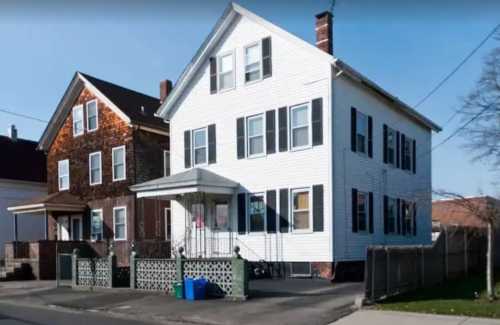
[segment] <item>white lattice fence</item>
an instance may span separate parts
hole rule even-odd
[[[201,278],[202,277],[208,280],[211,284],[215,284],[226,295],[231,296],[233,292],[232,273],[232,263],[230,259],[189,259],[184,262],[183,271],[183,277]]]
[[[173,283],[176,279],[176,263],[175,259],[163,259],[139,258],[135,260],[135,286],[137,289],[154,291],[164,291],[173,292]]]
[[[76,283],[78,286],[91,287],[101,287],[106,288],[111,287],[112,276],[112,272],[108,257],[98,258],[93,259],[87,258],[78,258],[76,262]]]

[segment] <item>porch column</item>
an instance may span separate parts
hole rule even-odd
[[[48,213],[46,209],[44,212],[45,228],[45,240],[48,240],[49,238],[48,230],[49,230]]]
[[[18,240],[18,216],[15,212],[14,214],[14,241],[17,242]]]

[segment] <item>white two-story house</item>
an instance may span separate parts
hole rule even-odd
[[[332,276],[336,265],[362,265],[368,244],[431,244],[431,137],[433,131],[441,131],[438,126],[332,55],[332,17],[329,11],[316,16],[317,45],[313,46],[236,4],[230,4],[194,57],[157,113],[171,124],[171,176],[132,186],[139,197],[155,197],[172,200],[172,233],[174,246],[183,247],[188,256],[214,257],[231,255],[233,248],[239,246],[243,257],[253,261],[275,262],[291,274]]]

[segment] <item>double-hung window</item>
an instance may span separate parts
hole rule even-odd
[[[95,210],[91,210],[91,240],[96,241],[102,240],[103,238],[103,210],[101,209],[93,209]]]
[[[75,137],[83,134],[84,132],[84,122],[83,105],[78,105],[74,107],[73,108],[72,112],[73,128],[73,136]]]
[[[387,153],[386,151],[387,159],[387,163],[392,164],[390,165],[395,165],[396,161],[396,132],[395,130],[388,127],[387,128],[387,149],[386,147]]]
[[[98,129],[98,111],[97,100],[92,100],[86,103],[87,119],[87,129],[89,132],[94,131]]]
[[[117,240],[126,240],[127,238],[127,214],[126,207],[117,207],[113,208],[113,217],[114,235],[114,239]]]
[[[368,193],[364,192],[358,191],[357,204],[357,220],[358,226],[357,228],[359,232],[367,231],[367,226],[368,206],[369,202],[368,201],[368,197],[369,197]]]
[[[294,231],[310,231],[312,222],[311,222],[310,199],[310,189],[297,189],[292,191],[292,207],[293,227]]]
[[[367,145],[368,139],[368,117],[364,114],[358,111],[357,110],[356,119],[356,151],[360,153],[367,153],[368,143]]]
[[[69,160],[67,159],[58,162],[58,179],[59,189],[60,191],[69,189],[70,178],[69,169]]]
[[[404,138],[403,147],[403,157],[402,166],[404,170],[412,170],[412,165],[411,167],[412,161],[412,139],[407,137]]]
[[[218,79],[219,91],[226,90],[234,88],[235,84],[234,69],[234,56],[233,52],[229,52],[231,53],[224,54],[218,57],[218,68],[219,66],[218,75]]]
[[[224,202],[220,202],[215,204],[215,212],[214,229],[220,231],[227,231],[229,228],[229,208],[228,203]]]
[[[247,118],[247,135],[248,155],[249,157],[256,156],[264,154],[264,115],[260,114],[261,115],[252,116]]]
[[[388,234],[392,234],[396,233],[396,229],[397,211],[397,200],[391,197],[387,198],[387,205],[388,203],[387,210],[387,232]]]
[[[308,146],[310,143],[310,135],[309,137],[310,129],[310,112],[308,104],[304,104],[292,107],[291,107],[290,111],[291,125],[291,144],[292,148],[299,148]]]
[[[194,164],[195,166],[205,164],[207,163],[207,149],[208,145],[207,128],[200,128],[202,129],[193,130],[192,136],[193,138],[193,146]]]
[[[245,46],[244,52],[245,50],[245,82],[248,83],[262,79],[261,78],[261,43],[259,42],[246,47]]]
[[[121,147],[116,147],[112,149],[112,165],[113,181],[118,181],[127,179],[126,178],[126,159],[125,146],[119,146]]]
[[[409,236],[413,234],[414,221],[415,215],[415,203],[413,202],[403,201],[403,220],[405,232],[406,235]]]
[[[94,152],[96,153],[91,153],[89,156],[89,177],[90,185],[97,185],[102,183],[102,169],[101,152]]]
[[[250,232],[261,232],[265,231],[265,208],[266,206],[264,200],[264,193],[258,193],[256,194],[250,194],[248,198],[248,205],[249,209],[248,213],[249,219],[249,228]]]

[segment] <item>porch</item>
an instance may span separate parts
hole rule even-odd
[[[231,216],[231,211],[235,211],[236,194],[239,184],[233,181],[207,170],[199,168],[195,168],[185,172],[132,186],[131,190],[137,193],[137,198],[153,198],[175,202],[181,209],[172,210],[172,225],[181,226],[173,231],[172,246],[172,251],[177,252],[180,247],[184,248],[184,254],[189,258],[212,258],[231,257],[237,240],[235,231],[236,227]]]

